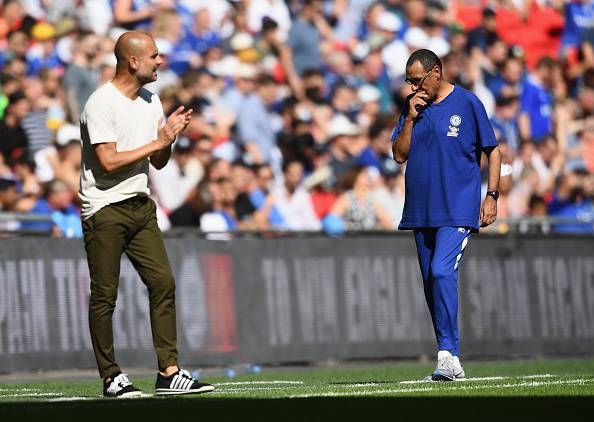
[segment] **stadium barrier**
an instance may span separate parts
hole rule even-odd
[[[412,236],[406,232],[329,238],[318,235],[283,237],[242,237],[231,240],[207,240],[191,234],[166,238],[168,253],[177,280],[178,338],[181,363],[188,366],[245,363],[297,362],[336,359],[411,357],[435,354],[435,342],[424,300]],[[594,355],[594,236],[507,236],[477,236],[472,239],[461,266],[460,297],[461,348],[464,356],[504,357],[546,355]],[[0,353],[5,371],[93,368],[94,364],[87,319],[89,276],[82,240],[16,237],[0,240]],[[117,360],[126,367],[151,367],[156,364],[150,331],[147,292],[129,261],[124,258],[121,263],[121,277],[114,326]]]

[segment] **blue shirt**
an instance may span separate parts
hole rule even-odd
[[[321,34],[315,25],[298,17],[292,24],[288,37],[287,44],[292,49],[293,61],[296,72],[301,76],[306,69],[323,69],[323,63],[320,50],[321,40]]]
[[[491,123],[494,129],[498,132],[500,137],[499,141],[508,145],[514,150],[514,152],[518,153],[520,145],[520,141],[519,124],[517,116],[511,119],[503,119],[496,114],[491,119]]]
[[[520,102],[520,107],[522,111],[528,114],[530,118],[531,134],[532,139],[536,142],[542,141],[547,136],[551,134],[552,130],[552,120],[553,98],[550,92],[531,78],[528,78],[521,93]]]
[[[582,42],[587,41],[594,42],[594,2],[589,2],[585,3],[579,2],[569,2],[564,5],[565,11],[565,23],[561,39],[563,46],[571,46],[578,47]]]
[[[465,227],[479,229],[479,219],[481,192],[480,159],[483,148],[497,146],[497,142],[484,107],[478,98],[472,93],[455,85],[453,92],[440,102],[431,104],[421,112],[413,127],[410,148],[405,176],[405,205],[399,229],[411,229],[423,227]],[[397,126],[392,135],[393,142],[402,130],[408,110],[407,104]]]
[[[548,205],[548,213],[550,216],[569,219],[576,219],[573,223],[569,221],[553,225],[553,231],[559,233],[590,233],[594,232],[594,205],[591,200],[584,200],[577,202],[571,199],[562,199],[554,192],[552,200]]]
[[[240,106],[237,121],[237,132],[239,142],[243,145],[250,143],[255,143],[259,148],[267,163],[270,163],[272,158],[271,152],[276,145],[276,133],[273,124],[273,113],[269,111],[264,103],[257,94],[252,94],[244,99]]]

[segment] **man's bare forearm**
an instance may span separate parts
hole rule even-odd
[[[487,150],[486,152],[488,159],[488,191],[499,191],[499,186],[501,167],[501,153],[498,146],[491,150]]]
[[[108,173],[113,172],[125,167],[145,160],[164,147],[160,142],[152,142],[135,149],[127,151],[117,151],[115,142],[111,142],[107,143],[98,144],[95,148],[96,153],[101,166]]]
[[[404,124],[402,129],[392,147],[393,154],[395,161],[401,164],[405,163],[407,161],[410,150],[411,141],[413,125],[413,119],[407,116]]]
[[[171,147],[167,147],[157,151],[150,156],[150,161],[153,166],[154,167],[159,170],[163,168],[168,162],[171,156]]]

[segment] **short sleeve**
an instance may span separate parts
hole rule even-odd
[[[472,101],[471,101],[476,124],[477,136],[477,140],[481,148],[495,147],[499,144],[496,139],[494,131],[487,114],[484,106],[480,100],[474,95],[472,95]]]
[[[86,106],[84,112],[84,117],[89,135],[90,143],[94,144],[110,142],[117,142],[117,136],[115,130],[115,124],[111,110],[107,104],[103,104],[95,101],[89,101]]]

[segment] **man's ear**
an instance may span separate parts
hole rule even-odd
[[[130,56],[129,60],[128,61],[129,67],[134,70],[138,70],[140,63],[140,62],[136,56]]]

